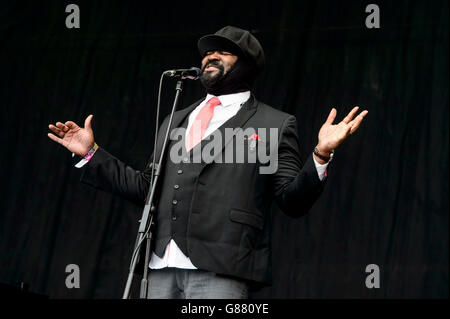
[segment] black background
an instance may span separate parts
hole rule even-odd
[[[337,149],[324,193],[307,216],[300,219],[291,219],[274,208],[273,245],[274,285],[251,296],[258,298],[448,298],[448,172],[449,152],[448,1],[375,1],[381,12],[381,29],[367,29],[365,7],[373,1],[271,1],[264,2],[76,1],[22,1],[3,3],[0,7],[0,87],[1,127],[0,282],[10,284],[29,283],[31,291],[46,294],[53,298],[120,298],[125,284],[128,265],[141,211],[138,206],[79,183],[79,175],[69,152],[48,138],[48,124],[71,119],[82,126],[88,114],[94,114],[93,125],[96,142],[121,160],[140,170],[145,166],[153,147],[155,111],[158,81],[162,70],[200,65],[196,42],[200,36],[214,32],[228,24],[251,30],[265,48],[267,64],[253,91],[258,99],[297,117],[304,160],[317,142],[317,133],[332,107],[337,107],[339,121],[355,104],[370,111],[359,130]],[[65,266],[76,263],[81,268],[81,289],[66,289]],[[381,272],[381,288],[368,290],[365,285],[365,266],[377,263]],[[70,3],[79,4],[81,14],[81,29],[67,29],[65,7]],[[205,94],[200,82],[185,83],[183,108]],[[167,80],[163,92],[163,116],[168,113],[173,96],[175,81]]]

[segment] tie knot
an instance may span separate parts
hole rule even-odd
[[[220,100],[216,97],[212,97],[207,103],[208,106],[212,108],[213,108],[218,105],[221,104]]]

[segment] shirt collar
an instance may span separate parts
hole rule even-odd
[[[238,103],[241,104],[247,101],[250,97],[250,91],[244,91],[246,92],[242,92],[229,94],[217,96],[217,97],[220,101],[222,106],[225,107]],[[209,101],[215,95],[207,94],[205,101]]]

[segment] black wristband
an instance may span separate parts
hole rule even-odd
[[[317,148],[318,147],[315,147],[313,153],[318,157],[324,161],[328,162],[332,159],[334,152],[335,151],[331,151],[330,156],[325,156],[321,154],[320,153]]]

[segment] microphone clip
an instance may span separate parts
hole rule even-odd
[[[163,73],[165,76],[172,77],[181,77],[181,79],[185,79],[196,80],[198,79],[201,73],[201,69],[194,67],[189,68],[191,69],[180,69],[168,70]]]

